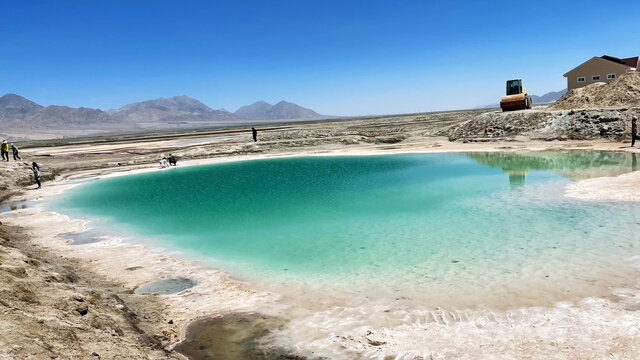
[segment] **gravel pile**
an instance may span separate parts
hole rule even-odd
[[[479,115],[464,123],[448,130],[446,134],[450,141],[473,138],[497,138],[510,137],[523,134],[546,126],[552,116],[551,113],[533,110],[522,110],[524,111],[504,112],[490,112]]]
[[[640,71],[630,71],[608,84],[601,82],[596,83],[580,88],[570,90],[560,99],[553,104],[549,109],[554,110],[587,109],[623,109],[640,106]]]
[[[559,112],[555,113],[551,121],[544,127],[536,130],[529,134],[532,138],[547,140],[583,140],[598,139],[602,138],[614,141],[618,141],[627,137],[629,133],[629,127],[627,123],[630,116],[627,111],[615,110],[607,110],[593,109],[595,110],[567,111]]]

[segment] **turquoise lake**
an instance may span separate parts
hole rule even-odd
[[[210,261],[245,279],[262,278],[282,284],[301,283],[357,289],[377,289],[388,295],[455,288],[469,296],[484,291],[499,294],[526,292],[530,286],[541,286],[545,292],[562,292],[570,284],[575,284],[577,294],[586,295],[599,286],[623,283],[631,270],[631,257],[640,245],[640,206],[636,203],[592,202],[564,198],[564,187],[572,181],[593,177],[616,175],[631,171],[638,165],[632,154],[596,152],[530,152],[526,153],[459,153],[277,158],[194,166],[90,181],[63,193],[48,205],[52,210],[91,221],[92,226],[103,231],[138,236],[159,246]]]

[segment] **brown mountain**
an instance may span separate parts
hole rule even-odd
[[[0,97],[0,118],[10,120],[16,117],[20,117],[26,114],[43,108],[42,106],[23,97],[15,94],[10,93]]]
[[[44,107],[21,96],[14,94],[7,94],[0,98],[0,118],[14,128],[56,128],[74,126],[87,126],[98,127],[107,126],[115,122],[108,114],[98,109],[82,108],[73,108],[65,106],[50,106]]]
[[[22,118],[13,120],[12,125],[22,125],[23,127],[40,128],[57,128],[73,126],[77,126],[82,127],[86,126],[97,127],[110,126],[118,121],[105,112],[98,109],[84,108],[85,107],[75,108],[52,105],[25,114]]]
[[[162,98],[129,104],[119,109],[109,111],[110,115],[119,120],[125,122],[133,123],[148,122],[165,122],[169,123],[178,122],[205,121],[225,121],[239,118],[232,113],[225,110],[218,110],[212,109],[195,99],[185,96],[175,96],[170,98]]]
[[[273,120],[296,119],[304,120],[309,119],[317,119],[326,118],[326,116],[321,115],[312,110],[290,102],[282,101],[274,105],[272,105],[263,101],[256,102],[256,103],[239,108],[234,114],[243,119],[256,120]]]

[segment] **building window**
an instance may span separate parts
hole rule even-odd
[[[592,81],[600,81],[600,75],[595,75],[593,76],[592,77]]]
[[[608,80],[612,80],[616,78],[616,74],[614,73],[610,74],[608,74],[607,77]]]
[[[578,77],[577,80],[578,83],[582,83],[586,81],[586,78],[584,77]]]

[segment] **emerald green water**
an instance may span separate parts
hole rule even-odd
[[[180,168],[135,175],[102,179],[84,184],[64,193],[49,205],[55,211],[93,220],[94,227],[108,231],[133,234],[163,247],[204,258],[241,276],[287,282],[315,283],[350,288],[385,288],[390,295],[406,289],[453,288],[468,292],[493,286],[497,283],[552,281],[561,289],[563,281],[574,281],[588,287],[588,283],[623,276],[616,266],[629,261],[639,244],[640,205],[633,203],[608,203],[571,200],[563,197],[564,186],[571,181],[596,176],[615,175],[630,171],[637,164],[631,154],[589,152],[534,152],[528,153],[410,154],[377,156],[303,157],[246,161]]]

